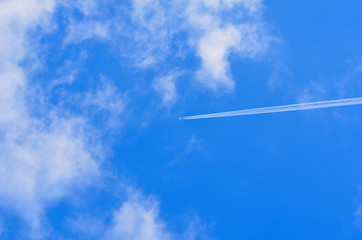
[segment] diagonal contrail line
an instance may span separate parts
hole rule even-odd
[[[182,117],[178,118],[181,120],[199,119],[206,118],[212,118],[227,117],[236,116],[251,115],[282,112],[294,111],[314,109],[324,108],[337,107],[362,104],[362,97],[357,98],[352,98],[335,100],[315,102],[287,105],[280,106],[268,107],[249,109],[233,111],[216,113],[199,115]]]

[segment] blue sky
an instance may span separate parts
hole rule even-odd
[[[0,239],[126,239],[143,240],[268,239],[360,239],[362,235],[362,130],[360,106],[228,118],[181,121],[177,118],[182,116],[297,103],[357,97],[362,97],[362,24],[361,17],[362,3],[357,1],[315,1],[205,0],[129,0],[125,1],[3,0],[0,6]]]

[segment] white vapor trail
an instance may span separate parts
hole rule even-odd
[[[304,110],[324,108],[336,107],[362,104],[362,97],[357,98],[353,98],[334,100],[317,102],[313,102],[297,104],[279,106],[259,108],[241,110],[225,112],[208,114],[199,115],[182,117],[178,118],[181,120],[200,119],[205,118],[214,118],[225,117],[238,116],[249,115],[262,114],[271,113],[284,112]]]

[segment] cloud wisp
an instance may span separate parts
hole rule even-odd
[[[353,105],[358,105],[362,104],[362,97],[358,98],[352,98],[335,100],[315,102],[304,103],[288,105],[259,108],[241,110],[225,112],[208,114],[198,115],[192,116],[180,117],[180,120],[187,120],[196,119],[211,118],[230,117],[235,116],[256,115],[260,114],[273,113],[284,112],[295,111],[315,109],[346,106]]]

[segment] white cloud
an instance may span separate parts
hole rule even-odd
[[[249,58],[253,58],[261,54],[268,48],[269,40],[265,25],[259,22],[259,17],[262,5],[261,1],[229,0],[217,0],[209,1],[200,0],[196,1],[190,1],[186,13],[191,34],[190,44],[196,47],[197,53],[201,60],[201,68],[197,74],[197,79],[206,86],[214,90],[222,88],[229,90],[233,90],[235,83],[231,77],[229,55],[233,52],[242,57]]]
[[[20,216],[28,222],[32,230],[33,237],[39,237],[42,233],[42,220],[45,208],[54,202],[66,196],[75,187],[82,186],[98,174],[98,165],[95,152],[90,152],[90,137],[84,129],[86,125],[83,119],[69,116],[59,116],[65,112],[59,111],[49,111],[42,117],[35,117],[28,103],[28,99],[35,98],[31,94],[31,81],[27,77],[24,70],[19,65],[27,56],[35,54],[32,46],[30,31],[36,27],[45,28],[49,26],[51,16],[55,9],[55,1],[33,0],[5,1],[0,2],[0,134],[0,201],[2,205],[16,210]]]
[[[24,120],[24,93],[26,86],[26,78],[23,71],[19,66],[20,62],[30,50],[27,46],[26,35],[28,30],[36,25],[46,25],[48,22],[47,16],[52,12],[55,4],[51,1],[44,1],[28,0],[13,1],[9,0],[0,2],[0,80],[0,124],[5,124],[16,122],[19,124]]]
[[[133,61],[137,66],[145,68],[153,66],[163,59],[169,50],[169,42],[174,31],[174,26],[177,22],[168,21],[172,18],[172,13],[171,9],[165,8],[165,2],[157,0],[132,0],[130,19],[131,25],[122,25],[121,35],[126,37],[130,41],[118,43],[123,46],[122,47],[121,51]]]
[[[133,0],[134,8],[132,18],[137,25],[135,26],[136,32],[132,37],[137,42],[141,43],[143,51],[139,54],[135,54],[136,58],[142,56],[140,62],[146,63],[141,66],[152,66],[156,64],[164,57],[168,54],[174,54],[169,52],[171,43],[181,33],[186,33],[188,39],[189,47],[193,48],[201,61],[201,67],[196,75],[198,80],[207,87],[216,90],[222,89],[233,90],[235,83],[230,74],[230,62],[229,57],[230,53],[236,53],[236,56],[247,58],[254,58],[264,53],[268,47],[271,38],[268,35],[265,24],[261,20],[261,15],[262,5],[260,0],[181,0],[170,3],[165,3],[158,0]]]
[[[126,120],[120,116],[123,114],[126,108],[127,103],[127,99],[126,95],[122,95],[117,87],[108,79],[106,77],[100,76],[100,84],[93,92],[89,92],[85,94],[83,101],[83,106],[91,108],[95,113],[99,113],[104,120],[108,128],[119,128],[121,124],[122,120]]]
[[[158,200],[152,196],[147,197],[137,190],[128,186],[126,192],[127,196],[118,209],[114,210],[110,217],[108,212],[103,212],[99,215],[95,216],[82,216],[68,220],[66,224],[72,231],[77,233],[83,238],[89,239],[122,240],[172,240],[180,239],[184,240],[207,239],[212,239],[208,233],[213,227],[205,223],[197,216],[187,217],[187,227],[184,232],[180,233],[171,232],[168,228],[166,223],[161,218]]]
[[[232,49],[238,47],[240,39],[240,35],[236,28],[231,26],[223,29],[215,29],[208,33],[199,40],[198,47],[198,53],[202,60],[202,67],[198,74],[198,79],[207,86],[215,90],[221,85],[231,90],[234,86],[234,82],[230,79],[229,74],[229,64],[227,60],[227,56]]]
[[[17,64],[19,60],[20,60],[25,56],[26,50],[23,46],[27,43],[25,38],[27,31],[30,27],[34,27],[39,24],[45,26],[49,24],[49,20],[48,18],[55,6],[54,1],[28,0],[10,1],[12,0],[5,0],[0,2],[0,43],[1,41],[0,49],[1,57],[0,61],[3,68],[10,67]]]
[[[122,204],[121,208],[114,213],[112,223],[105,235],[105,239],[113,239],[151,240],[163,240],[174,239],[170,233],[166,229],[165,223],[159,218],[159,210],[157,201],[151,198],[144,198],[140,193],[133,191],[129,196],[128,200]]]
[[[181,0],[168,2],[159,0],[132,0],[130,6],[125,7],[130,14],[125,11],[118,15],[111,17],[99,17],[100,13],[89,10],[84,10],[85,17],[80,21],[71,20],[65,43],[76,43],[90,38],[110,40],[118,46],[123,55],[129,58],[137,67],[146,68],[158,66],[171,59],[190,54],[196,54],[201,61],[200,68],[196,73],[196,78],[205,86],[216,91],[220,89],[233,90],[235,83],[230,72],[230,54],[234,53],[237,57],[250,58],[255,58],[263,54],[268,49],[271,38],[267,30],[267,25],[263,23],[261,15],[263,7],[261,0]],[[187,52],[188,53],[175,53],[175,47]],[[181,42],[177,40],[182,35],[188,39]],[[79,6],[79,8],[93,9],[95,7]],[[95,14],[99,20],[93,20]],[[127,6],[123,4],[121,8]]]
[[[100,110],[104,110],[117,115],[123,113],[125,105],[124,100],[124,98],[116,91],[118,90],[111,82],[107,82],[106,78],[101,77],[104,79],[101,82],[103,83],[100,87],[96,89],[95,93],[87,95],[87,99],[86,103],[93,105],[94,105]]]
[[[250,13],[254,13],[260,10],[262,6],[262,0],[224,0],[225,4],[229,7],[232,7],[237,4],[242,4]]]
[[[77,78],[79,73],[82,69],[82,63],[87,59],[88,55],[87,51],[86,50],[82,50],[77,60],[74,61],[70,60],[65,61],[64,66],[61,66],[56,72],[60,74],[60,77],[54,80],[50,81],[49,82],[47,86],[47,90],[51,90],[55,87],[61,85],[72,85]]]
[[[0,47],[0,171],[0,202],[2,207],[15,210],[20,217],[26,221],[31,230],[29,238],[46,238],[47,234],[44,225],[45,212],[48,207],[61,199],[70,195],[73,190],[94,182],[99,175],[99,159],[102,154],[92,140],[92,133],[87,127],[86,119],[73,116],[62,109],[51,109],[45,106],[38,106],[41,110],[41,116],[34,116],[32,107],[28,103],[27,99],[33,98],[31,81],[19,64],[31,54],[36,54],[30,46],[32,42],[29,31],[38,27],[45,27],[49,25],[50,19],[56,8],[55,2],[38,0],[22,1],[9,1],[0,1],[0,38],[2,43]],[[157,203],[150,199],[143,199],[140,195],[134,194],[115,215],[112,227],[107,233],[109,237],[126,236],[134,236],[140,239],[168,239],[169,235],[164,230],[162,221],[158,220],[158,212]],[[124,110],[124,97],[116,93],[117,89],[113,85],[106,83],[92,93],[88,93],[88,104],[93,106],[100,111],[107,111],[113,117],[118,117]],[[123,227],[124,222],[129,225]],[[132,217],[131,223],[127,220]]]
[[[97,15],[99,9],[99,5],[100,1],[97,0],[93,1],[75,0],[71,1],[63,0],[58,1],[64,6],[70,9],[73,8],[75,8],[82,12],[85,15]],[[109,2],[106,0],[102,1],[105,2]]]
[[[89,39],[104,40],[109,38],[110,36],[110,31],[109,26],[110,28],[110,23],[108,22],[101,22],[97,21],[85,20],[79,22],[72,20],[69,22],[68,33],[64,40],[65,45],[66,44],[76,44]]]
[[[107,7],[111,7],[114,3],[115,4],[113,0],[93,1],[73,0],[75,1],[58,0],[61,6],[65,7],[66,11],[72,12],[75,8],[81,13],[81,17],[76,18],[71,14],[68,15],[67,24],[66,35],[63,41],[63,45],[77,44],[85,40],[96,40],[101,41],[110,40],[111,37],[114,37],[115,32],[112,28],[111,18],[107,17],[108,11]]]
[[[42,105],[42,116],[36,116],[27,100],[36,97],[31,95],[32,83],[25,71],[19,64],[30,55],[35,54],[30,32],[36,28],[52,28],[51,19],[59,1],[45,0],[2,0],[0,4],[0,171],[0,205],[16,210],[19,216],[26,220],[35,234],[41,233],[46,208],[70,194],[74,188],[85,186],[100,174],[98,157],[102,154],[92,140],[92,133],[87,127],[87,122],[85,118],[73,116],[62,109],[52,109]],[[263,29],[246,18],[240,21],[224,14],[234,7],[244,6],[242,13],[256,14],[260,9],[260,1],[204,0],[192,1],[184,0],[168,3],[155,0],[134,0],[133,11],[130,17],[136,29],[129,28],[121,29],[124,34],[132,33],[130,37],[137,44],[131,46],[139,50],[127,54],[136,59],[139,66],[150,66],[161,61],[168,54],[173,35],[177,33],[186,33],[188,40],[188,47],[192,47],[201,59],[201,68],[198,72],[198,78],[203,84],[216,90],[221,87],[231,89],[234,85],[230,72],[229,54],[234,51],[244,57],[253,57],[264,50],[266,45],[263,41]],[[165,239],[173,239],[173,235],[167,231],[166,224],[160,219],[158,203],[154,199],[144,197],[134,191],[115,214],[112,223],[105,236],[109,239]],[[125,110],[125,99],[113,85],[105,83],[101,87],[90,93],[83,99],[87,105],[109,113],[111,126]],[[70,25],[65,43],[77,43],[86,39],[110,39],[111,20],[83,19]],[[176,84],[177,74],[173,73],[155,80],[152,87],[161,94],[164,104],[173,104],[177,98]],[[97,15],[97,5],[87,1],[78,1],[74,3],[86,16]],[[74,74],[69,74],[70,78],[62,80],[56,84],[71,83],[74,79]],[[64,6],[74,6],[65,2],[61,1]],[[197,143],[191,142],[191,146]]]
[[[98,167],[94,157],[94,153],[89,152],[89,147],[86,141],[86,135],[81,127],[85,123],[80,119],[62,119],[53,119],[50,127],[44,127],[42,123],[35,120],[30,126],[23,130],[14,130],[5,132],[4,137],[1,142],[0,151],[0,183],[1,202],[6,205],[19,211],[22,217],[30,223],[34,231],[41,230],[41,219],[43,216],[44,207],[56,200],[66,196],[73,187],[82,187],[83,184],[92,182],[91,178],[97,177]]]
[[[158,92],[161,95],[162,99],[163,105],[168,106],[173,104],[176,102],[178,95],[177,97],[176,81],[178,77],[179,77],[181,73],[179,72],[173,72],[167,75],[158,77],[159,78],[154,79],[152,86],[154,90]]]

